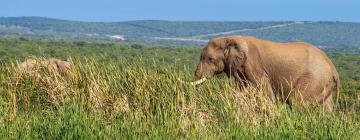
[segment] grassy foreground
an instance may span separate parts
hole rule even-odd
[[[192,86],[178,80],[190,81],[194,79],[190,72],[180,72],[171,65],[159,69],[155,62],[147,67],[142,67],[146,62],[139,61],[135,63],[124,60],[113,62],[102,63],[96,59],[86,59],[81,61],[75,58],[74,62],[73,77],[69,80],[55,72],[45,68],[38,67],[41,77],[33,77],[16,70],[14,62],[2,63],[0,67],[0,138],[5,139],[130,139],[146,138],[157,139],[240,139],[258,138],[265,139],[355,139],[360,135],[360,110],[358,93],[351,94],[342,94],[333,114],[325,114],[320,110],[310,110],[306,112],[291,109],[285,104],[271,101],[265,97],[261,89],[250,87],[239,93],[239,90],[232,80],[225,78],[214,78],[199,86]],[[345,87],[347,92],[359,92],[350,85]]]

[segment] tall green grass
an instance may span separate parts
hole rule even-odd
[[[352,89],[350,85],[343,87],[355,93],[352,95],[342,94],[340,103],[336,105],[335,112],[331,114],[315,109],[307,111],[292,109],[282,102],[274,102],[266,97],[263,90],[251,86],[242,91],[232,80],[220,76],[197,86],[190,85],[177,80],[190,81],[194,79],[191,71],[185,66],[182,71],[172,65],[164,65],[157,61],[140,61],[132,62],[125,60],[104,63],[96,59],[74,59],[73,76],[69,79],[56,72],[43,67],[37,67],[36,71],[40,76],[35,77],[16,69],[16,62],[8,62],[0,65],[0,138],[5,139],[137,139],[143,138],[162,139],[250,139],[356,139],[360,134],[359,94],[357,89]],[[150,66],[144,68],[144,63]]]

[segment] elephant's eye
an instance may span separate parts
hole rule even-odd
[[[211,62],[215,61],[215,58],[213,57],[209,57],[209,61]]]

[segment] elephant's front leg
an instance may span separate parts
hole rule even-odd
[[[237,82],[241,89],[243,90],[246,88],[256,88],[258,93],[256,94],[260,94],[266,96],[267,99],[268,97],[271,101],[275,101],[276,98],[273,90],[273,86],[272,86],[271,82],[268,77],[262,76],[264,77],[248,77],[244,75],[237,75],[238,79],[237,78]]]
[[[272,82],[268,79],[270,78],[264,77],[266,78],[262,78],[261,82],[260,80],[260,85],[258,85],[258,88],[261,90],[259,91],[264,93],[264,95],[266,95],[271,101],[275,101],[276,97],[274,93],[273,86],[271,83]]]

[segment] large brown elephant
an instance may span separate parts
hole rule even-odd
[[[231,36],[216,38],[208,42],[207,46],[203,50],[195,74],[197,81],[193,84],[199,84],[206,80],[205,78],[213,76],[224,72],[229,76],[234,77],[242,87],[250,84],[258,86],[260,81],[268,85],[268,95],[285,102],[291,105],[295,103],[304,103],[312,105],[323,105],[330,113],[333,109],[333,101],[332,97],[333,89],[336,85],[336,91],[338,97],[340,82],[339,77],[335,67],[326,54],[319,49],[309,44],[300,42],[286,43],[279,43],[248,36]]]

